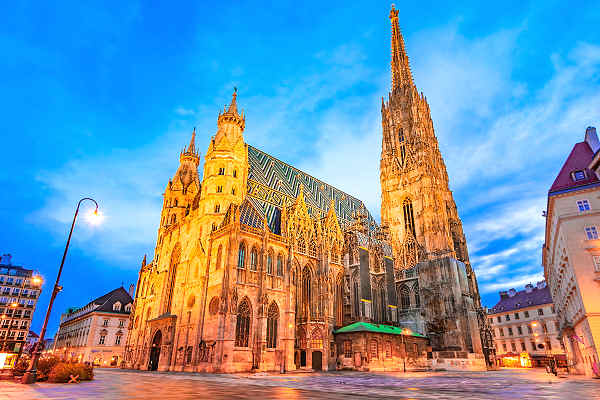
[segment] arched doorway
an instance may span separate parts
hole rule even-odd
[[[159,329],[155,334],[153,339],[151,348],[150,353],[150,357],[148,366],[148,370],[153,371],[157,370],[160,356],[160,352],[162,339],[162,334]]]
[[[312,354],[312,369],[316,371],[318,371],[322,370],[322,352],[320,351],[313,351]]]

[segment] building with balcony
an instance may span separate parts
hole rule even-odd
[[[559,335],[565,346],[569,362],[577,373],[600,376],[600,178],[600,145],[595,128],[588,127],[583,141],[575,144],[549,191],[546,216],[546,227],[542,258],[545,277],[549,285],[559,318],[560,330]]]
[[[562,344],[557,338],[560,330],[556,312],[549,289],[545,281],[540,281],[535,287],[531,284],[526,285],[524,290],[518,291],[514,288],[507,291],[500,291],[500,301],[488,311],[488,320],[492,330],[496,352],[496,358],[500,366],[515,367],[537,367],[547,365],[550,359],[556,360],[559,364],[564,365],[566,361],[565,353]]]
[[[129,326],[129,319],[133,302],[132,296],[133,290],[132,284],[129,292],[120,287],[92,301],[83,307],[69,309],[61,317],[59,329],[55,337],[53,354],[64,359],[90,363],[102,366],[120,366],[122,359]]]
[[[41,290],[41,281],[39,277],[34,276],[33,270],[12,264],[12,258],[10,254],[3,254],[0,259],[0,352],[6,354],[3,368],[10,368],[23,349],[27,341],[32,319]]]

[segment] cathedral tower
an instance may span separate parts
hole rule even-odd
[[[205,157],[202,186],[202,192],[200,198],[199,206],[203,220],[202,225],[206,227],[203,236],[218,228],[230,204],[241,204],[246,191],[245,183],[248,175],[247,151],[243,136],[245,125],[245,117],[243,111],[240,116],[237,107],[237,89],[235,89],[230,105],[223,110],[218,117],[218,126],[217,133],[212,137]]]
[[[391,234],[397,268],[409,268],[421,261],[449,256],[464,262],[470,270],[465,239],[453,197],[448,185],[448,178],[444,161],[439,149],[427,101],[423,94],[419,93],[414,83],[404,42],[399,26],[397,10],[392,6],[390,16],[392,32],[391,43],[391,69],[392,87],[387,100],[382,99],[382,119],[383,135],[380,168],[382,199],[381,207],[382,225],[388,226]]]
[[[195,146],[195,127],[189,144],[180,154],[180,164],[173,178],[169,180],[163,196],[164,196],[163,207],[161,215],[161,221],[159,229],[159,238],[164,229],[180,221],[190,213],[195,199],[200,193],[200,183],[198,174],[199,154]]]

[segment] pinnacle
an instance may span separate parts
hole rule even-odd
[[[237,100],[236,102],[237,94],[237,87],[234,87],[234,91],[232,96],[232,100],[230,105],[227,111],[227,113],[229,113],[239,116],[237,108]]]

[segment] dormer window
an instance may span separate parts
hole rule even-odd
[[[577,207],[578,205],[579,212],[582,212],[590,210],[590,206],[588,200],[580,200],[578,201],[577,202]]]
[[[132,304],[130,303],[125,306],[125,310],[126,312],[130,312],[132,307]]]
[[[573,179],[575,181],[580,181],[586,179],[586,175],[584,170],[577,170],[572,173]]]
[[[119,302],[115,302],[113,305],[113,311],[120,311],[121,309],[121,303]]]

